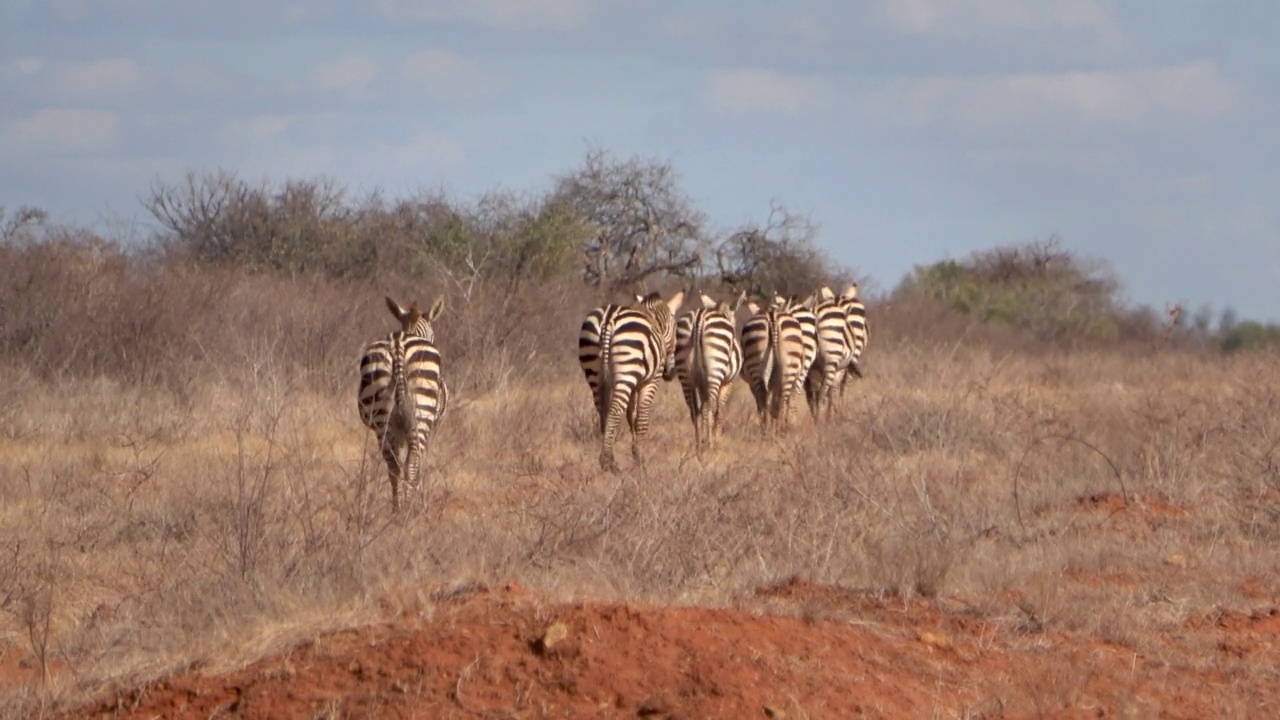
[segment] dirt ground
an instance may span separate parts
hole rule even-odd
[[[645,718],[1061,717],[1275,717],[1280,711],[1280,685],[1275,682],[1280,613],[1274,597],[1260,597],[1256,612],[1197,617],[1163,639],[1164,648],[1142,653],[1092,637],[1040,630],[1033,616],[1017,622],[991,622],[958,600],[885,597],[792,581],[761,589],[728,608],[654,607],[608,602],[552,603],[519,586],[459,589],[421,613],[390,613],[387,622],[328,635],[229,673],[193,668],[145,687],[116,689],[71,716],[135,718],[366,718],[640,717]],[[38,665],[11,648],[0,659],[3,682],[33,682]]]

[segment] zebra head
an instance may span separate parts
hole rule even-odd
[[[839,299],[843,304],[857,299],[858,295],[858,287],[856,283],[850,283],[840,294]]]
[[[432,323],[442,314],[445,302],[444,295],[440,295],[425,315],[419,309],[416,301],[411,303],[408,309],[402,307],[390,297],[386,297],[387,307],[400,323],[402,332],[422,337],[430,342],[434,342],[434,331]]]

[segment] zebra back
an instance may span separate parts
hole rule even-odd
[[[434,342],[433,323],[444,310],[444,299],[442,295],[424,315],[413,302],[407,310],[390,298],[386,298],[388,308],[401,324],[401,329],[367,346],[360,363],[361,378],[358,395],[358,405],[361,418],[366,426],[376,431],[381,441],[391,430],[402,436],[418,431],[421,426],[427,432],[443,417],[448,407],[447,390],[441,371],[441,356]]]

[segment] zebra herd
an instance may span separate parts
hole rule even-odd
[[[783,429],[794,420],[796,395],[803,393],[815,422],[831,419],[837,392],[842,398],[851,375],[861,376],[860,361],[868,339],[866,311],[854,283],[837,295],[826,285],[807,298],[775,296],[766,306],[747,300],[745,292],[730,303],[700,293],[697,307],[676,318],[685,300],[684,290],[664,299],[658,292],[636,296],[633,304],[608,304],[589,311],[579,333],[579,363],[592,394],[601,440],[601,468],[617,470],[614,448],[624,417],[631,431],[633,459],[641,462],[641,445],[649,430],[651,407],[661,381],[678,379],[694,426],[694,446],[699,455],[723,433],[723,413],[735,379],[741,376],[750,387],[763,428]],[[441,296],[424,315],[415,303],[406,310],[388,296],[387,306],[402,328],[367,346],[361,359],[358,404],[361,421],[376,433],[392,486],[393,507],[398,509],[401,481],[410,490],[418,489],[420,468],[432,434],[447,410],[448,396],[432,325],[445,307]],[[738,331],[736,315],[745,302],[749,317]]]

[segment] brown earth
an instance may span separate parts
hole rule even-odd
[[[519,587],[459,590],[422,615],[393,617],[384,623],[330,634],[240,669],[220,673],[195,668],[144,687],[117,690],[71,716],[135,718],[236,717],[240,718],[331,717],[445,718],[604,717],[682,718],[1017,717],[1275,717],[1280,711],[1280,686],[1275,681],[1280,614],[1273,597],[1253,612],[1198,616],[1164,639],[1163,651],[1142,652],[1079,634],[1041,631],[1034,616],[1015,622],[992,622],[958,600],[879,596],[793,581],[762,589],[730,608],[655,607],[609,602],[553,603]],[[8,651],[0,662],[5,681],[31,681],[36,666]]]

